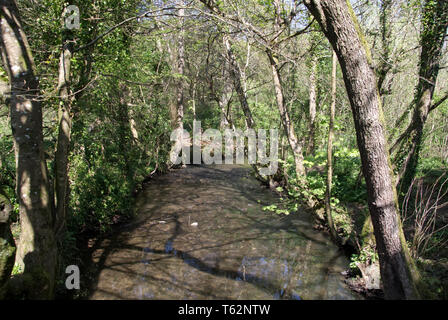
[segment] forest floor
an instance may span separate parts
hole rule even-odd
[[[137,197],[136,218],[128,223],[120,225],[113,234],[102,239],[89,239],[85,261],[88,276],[82,279],[82,299],[362,299],[346,286],[343,274],[349,267],[349,262],[343,252],[332,242],[327,234],[314,230],[312,216],[304,210],[287,216],[265,211],[263,207],[281,202],[278,196],[262,185],[250,174],[250,168],[245,166],[216,165],[212,166],[190,166],[153,179],[146,185]]]

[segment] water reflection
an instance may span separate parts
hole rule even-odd
[[[190,167],[159,178],[148,185],[138,200],[139,219],[128,225],[112,239],[108,239],[99,244],[93,255],[98,271],[97,281],[92,288],[91,299],[319,299],[357,299],[345,286],[340,273],[348,267],[348,262],[326,236],[313,230],[306,212],[286,217],[275,216],[262,210],[263,206],[277,202],[278,198],[249,175],[249,169],[243,166],[211,166],[207,167]],[[197,222],[197,227],[191,224]]]

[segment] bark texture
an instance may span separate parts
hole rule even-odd
[[[68,173],[68,161],[70,149],[72,123],[71,108],[73,100],[70,94],[70,79],[71,59],[73,55],[73,48],[71,43],[66,42],[62,49],[59,65],[58,94],[60,98],[60,102],[58,112],[58,134],[57,145],[55,155],[55,198],[56,202],[55,225],[55,230],[56,236],[60,238],[65,233],[68,207],[69,184]]]
[[[341,67],[353,115],[357,136],[357,141],[361,156],[363,172],[367,185],[369,210],[372,220],[380,262],[384,292],[387,299],[411,299],[419,297],[415,285],[418,275],[410,257],[403,234],[399,217],[393,175],[391,171],[380,100],[377,87],[377,80],[374,73],[369,51],[359,26],[355,15],[348,2],[339,0],[306,0],[305,4],[317,20],[336,53]]]
[[[39,82],[36,76],[33,60],[26,36],[22,29],[15,0],[2,0],[0,6],[1,24],[0,22],[1,49],[4,66],[8,73],[11,87],[10,112],[12,130],[15,150],[16,166],[17,194],[20,208],[21,236],[18,244],[16,260],[23,269],[24,288],[23,294],[29,298],[36,298],[47,299],[53,297],[57,250],[52,225],[52,200],[50,196],[46,164],[44,156],[42,128],[42,110],[37,98],[39,94]]]
[[[317,66],[318,60],[316,55],[312,56],[311,67],[311,71],[309,79],[309,115],[310,119],[309,126],[309,138],[307,148],[307,155],[314,154],[315,148],[315,143],[316,121],[316,108],[317,104],[316,99],[317,94],[316,91],[316,86]]]
[[[222,130],[229,129],[231,121],[230,120],[229,104],[231,100],[231,98],[233,87],[231,83],[228,79],[230,76],[231,71],[228,70],[230,66],[227,62],[223,69],[223,73],[224,85],[222,93],[218,100],[218,104],[220,109],[221,114],[220,125],[220,129]]]
[[[277,58],[275,54],[269,49],[266,51],[270,62],[272,72],[277,105],[284,130],[289,144],[292,150],[294,158],[295,164],[295,168],[298,178],[304,178],[306,175],[304,164],[303,149],[302,143],[297,137],[295,131],[293,122],[291,121],[289,113],[286,106],[283,91],[281,77]]]

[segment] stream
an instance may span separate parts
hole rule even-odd
[[[341,272],[348,269],[349,262],[327,234],[313,230],[310,213],[300,211],[287,216],[264,211],[262,207],[279,202],[279,197],[257,181],[250,173],[250,167],[242,165],[215,165],[211,166],[189,166],[151,180],[137,198],[137,218],[120,228],[112,238],[103,239],[93,251],[92,259],[97,270],[97,277],[88,299],[218,299],[227,300],[242,299],[246,300],[293,299],[360,299],[345,284]]]

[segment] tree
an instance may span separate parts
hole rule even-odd
[[[17,250],[16,262],[23,268],[24,294],[30,298],[50,298],[54,295],[55,272],[57,252],[52,225],[52,199],[50,195],[46,164],[44,156],[42,128],[42,111],[39,99],[39,81],[35,73],[35,66],[27,38],[23,30],[15,0],[3,0],[0,4],[1,21],[0,25],[1,35],[1,50],[3,63],[8,73],[11,89],[10,110],[11,124],[14,140],[16,163],[16,186],[19,199],[21,228],[21,235]]]
[[[305,4],[319,23],[323,31],[336,52],[342,71],[347,92],[350,102],[356,130],[358,146],[361,156],[363,172],[366,181],[368,196],[368,203],[374,229],[376,243],[380,261],[380,267],[385,295],[387,299],[412,299],[418,297],[416,283],[418,276],[406,244],[399,217],[393,173],[391,171],[381,107],[376,80],[369,51],[362,34],[355,15],[348,2],[337,0],[306,0]]]
[[[181,24],[177,48],[177,67],[176,71],[180,77],[176,84],[177,88],[176,103],[176,113],[175,128],[182,130],[184,129],[183,123],[184,113],[184,78],[183,80],[185,65],[185,50],[184,25],[184,21],[185,9],[181,8],[179,10],[179,16],[181,20]]]
[[[414,109],[411,122],[403,134],[397,140],[391,150],[398,149],[394,158],[394,164],[398,165],[399,179],[398,184],[400,193],[406,193],[415,175],[423,140],[423,134],[424,126],[431,111],[435,110],[441,103],[433,103],[433,97],[440,66],[445,38],[448,26],[448,1],[442,1],[426,0],[423,5],[422,20],[422,27],[420,38],[421,52],[419,66],[419,78],[413,103]],[[448,94],[439,101],[443,102],[448,97]]]
[[[211,12],[215,16],[226,21],[231,25],[236,19],[236,24],[243,26],[247,31],[247,35],[251,37],[256,38],[267,55],[271,70],[276,102],[283,128],[294,158],[295,164],[295,168],[298,178],[306,184],[305,180],[306,174],[304,163],[303,149],[304,149],[303,143],[297,136],[291,116],[286,104],[283,85],[281,75],[281,69],[282,65],[279,59],[279,53],[280,45],[297,36],[304,32],[307,28],[298,31],[292,34],[288,34],[291,26],[291,22],[297,14],[297,4],[293,5],[288,12],[283,1],[275,0],[267,6],[272,9],[274,16],[269,18],[273,21],[272,29],[263,33],[261,29],[247,21],[244,17],[240,16],[239,10],[233,14],[227,14],[222,8],[219,2],[200,0]],[[312,206],[312,200],[308,199],[309,204]]]
[[[232,44],[230,38],[228,34],[223,34],[223,43],[225,48],[229,66],[229,73],[233,80],[234,87],[236,91],[242,108],[245,116],[246,126],[249,130],[255,128],[255,122],[252,115],[247,99],[242,83],[242,79],[241,70],[237,61],[234,53],[232,48]]]
[[[69,179],[68,175],[69,155],[71,139],[72,121],[72,105],[74,101],[70,88],[71,86],[71,60],[73,56],[73,42],[69,31],[65,31],[59,64],[58,81],[57,91],[60,98],[58,113],[58,135],[55,154],[55,178],[54,193],[56,202],[55,223],[54,221],[56,236],[60,236],[65,232],[68,207],[68,197]]]
[[[331,85],[331,96],[330,117],[328,137],[327,154],[327,176],[326,193],[325,200],[326,216],[328,225],[330,229],[330,232],[334,240],[337,240],[337,235],[332,217],[331,202],[332,183],[333,177],[333,151],[334,129],[335,114],[336,102],[336,85],[337,57],[335,52],[333,50],[332,57],[332,62]]]
[[[285,101],[283,86],[280,69],[281,67],[277,51],[279,48],[280,40],[277,35],[280,35],[286,31],[289,25],[285,23],[283,2],[279,0],[274,0],[273,3],[275,15],[274,16],[274,31],[275,37],[267,41],[270,45],[266,50],[267,55],[271,66],[272,73],[277,105],[287,139],[292,150],[295,162],[295,168],[297,175],[301,180],[306,181],[302,178],[306,177],[306,173],[304,165],[303,148],[303,142],[298,139],[295,130],[293,121],[292,121],[288,110]],[[314,103],[314,106],[310,106],[310,109],[315,107]],[[292,12],[291,15],[295,15]]]
[[[309,119],[310,117],[309,126],[309,134],[306,154],[310,155],[314,154],[315,150],[316,136],[316,119],[317,97],[317,78],[318,56],[318,50],[316,50],[317,41],[316,36],[312,36],[311,41],[311,67],[309,79]]]

